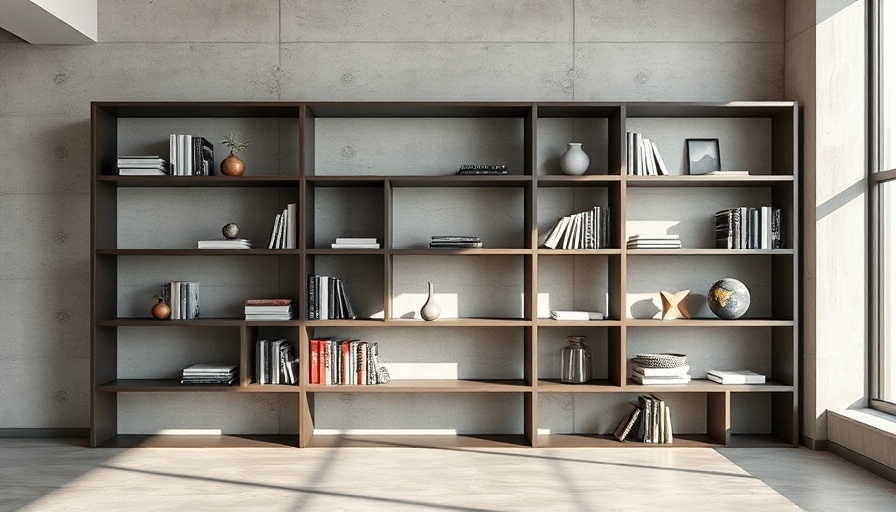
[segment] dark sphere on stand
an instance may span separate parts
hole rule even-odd
[[[234,239],[238,238],[239,234],[239,228],[236,224],[232,223],[227,223],[222,229],[223,236],[227,239]]]

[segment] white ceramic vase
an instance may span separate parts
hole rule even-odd
[[[428,321],[436,320],[440,315],[441,311],[439,306],[435,302],[433,297],[434,291],[433,282],[428,282],[428,296],[427,300],[420,311],[421,317],[423,320]]]
[[[561,157],[560,162],[560,167],[564,174],[575,176],[583,175],[588,169],[590,162],[588,155],[582,149],[582,143],[568,143],[568,147]]]

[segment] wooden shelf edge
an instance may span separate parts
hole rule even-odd
[[[311,448],[356,447],[363,448],[382,447],[447,448],[515,448],[531,446],[530,440],[523,435],[508,434],[478,435],[362,435],[342,434],[344,435],[314,435],[306,447]]]
[[[128,434],[118,434],[96,446],[106,448],[280,448],[289,447],[298,448],[299,435],[222,435],[172,435],[168,434],[156,435]]]
[[[309,393],[521,393],[534,391],[532,387],[528,385],[522,380],[517,381],[451,380],[404,379],[398,380],[394,379],[385,384],[367,385],[333,385],[307,384],[304,389]]]
[[[719,448],[725,445],[705,434],[687,434],[673,435],[673,442],[669,444],[646,443],[634,441],[619,442],[612,434],[538,434],[536,447],[541,448],[625,448],[692,448],[696,447],[705,448]]]

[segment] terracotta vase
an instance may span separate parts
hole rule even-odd
[[[154,318],[162,320],[165,319],[169,319],[171,311],[169,306],[165,303],[163,299],[157,298],[158,302],[151,308],[151,312]]]
[[[245,170],[245,164],[237,155],[231,152],[221,163],[220,168],[222,175],[233,176],[239,176],[244,174]]]

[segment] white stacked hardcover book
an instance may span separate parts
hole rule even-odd
[[[744,384],[763,384],[767,381],[765,376],[748,370],[708,370],[707,375],[708,379],[721,384],[731,385]]]
[[[550,314],[552,319],[563,321],[580,321],[599,320],[603,320],[604,316],[602,312],[582,311],[560,311],[552,310]]]
[[[379,249],[380,245],[375,238],[336,238],[334,243],[331,244],[331,248],[336,249]]]
[[[214,240],[198,240],[198,249],[251,249],[251,241],[244,239],[218,239]]]
[[[681,243],[679,235],[661,234],[645,234],[643,235],[635,235],[629,237],[626,247],[628,249],[681,249]]]

